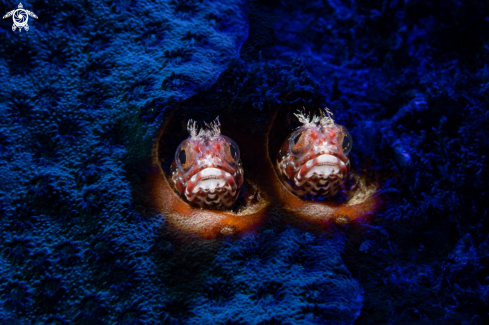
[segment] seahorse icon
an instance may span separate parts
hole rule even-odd
[[[27,32],[29,29],[29,27],[27,23],[28,22],[28,18],[29,16],[37,19],[39,17],[32,12],[28,10],[23,9],[23,7],[22,3],[19,3],[18,8],[9,12],[3,16],[3,19],[13,16],[13,21],[12,30],[14,31],[18,28],[20,32],[21,31],[23,27]]]

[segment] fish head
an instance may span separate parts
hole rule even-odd
[[[172,165],[172,178],[176,189],[189,203],[208,208],[230,208],[236,200],[243,181],[243,172],[238,145],[230,138],[220,133],[220,125],[218,117],[215,121],[198,130],[195,122],[190,119],[187,128],[191,136],[178,145]]]
[[[277,168],[281,176],[282,181],[290,191],[301,197],[333,196],[339,191],[348,174],[350,165],[348,155],[352,146],[352,138],[348,131],[345,127],[334,122],[331,112],[327,109],[318,116],[307,116],[303,113],[296,114],[302,125],[288,136],[282,145],[278,155]]]

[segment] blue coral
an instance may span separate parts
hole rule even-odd
[[[26,258],[34,247],[34,244],[30,238],[23,236],[14,236],[11,241],[6,242],[4,245],[4,255],[10,260],[17,263],[22,263]]]
[[[46,308],[50,308],[47,305],[49,304],[52,309],[63,299],[67,291],[67,289],[61,276],[53,275],[50,274],[40,275],[40,279],[37,285],[37,296],[36,303],[44,304]]]
[[[107,300],[106,294],[101,292],[84,292],[82,297],[76,302],[75,307],[78,310],[75,319],[81,324],[103,324],[107,315],[107,306],[105,301]]]
[[[18,311],[27,309],[32,303],[32,289],[26,282],[14,280],[3,283],[0,289],[2,299],[5,303],[7,305],[13,308]]]
[[[124,304],[116,309],[117,317],[116,315],[115,324],[120,325],[145,324],[147,324],[148,319],[147,318],[147,308],[141,298],[134,301],[124,303]]]
[[[438,323],[481,324],[489,321],[489,243],[487,215],[489,137],[487,132],[489,75],[488,52],[489,5],[485,2],[367,1],[179,1],[115,0],[111,2],[34,0],[23,5],[40,17],[29,21],[30,31],[12,33],[10,19],[0,21],[0,202],[0,319],[7,324],[88,324],[331,324]],[[265,225],[254,233],[203,242],[169,227],[164,216],[153,210],[144,179],[154,139],[162,124],[172,118],[161,156],[166,167],[185,131],[186,119],[210,120],[222,113],[232,117],[247,134],[259,134],[267,128],[273,109],[281,103],[285,121],[295,109],[330,107],[338,123],[348,127],[353,137],[352,169],[370,175],[381,174],[385,206],[367,223],[335,228],[314,235],[286,224],[281,209],[272,209]],[[0,0],[4,13],[16,6]]]
[[[104,280],[111,287],[109,288],[115,291],[115,292],[127,290],[130,288],[135,287],[142,281],[139,269],[135,262],[131,261],[125,262],[117,261],[111,268],[107,274]]]
[[[82,259],[81,249],[79,243],[68,239],[62,239],[61,237],[59,243],[54,246],[54,249],[57,255],[59,262],[63,265],[72,265],[78,262]]]
[[[32,271],[37,272],[42,272],[46,269],[50,267],[52,265],[52,261],[50,257],[50,253],[48,249],[44,247],[40,248],[38,248],[32,251],[29,255],[26,262],[27,267],[31,269]]]

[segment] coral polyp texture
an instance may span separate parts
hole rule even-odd
[[[487,210],[489,137],[487,133],[489,74],[489,3],[482,1],[259,1],[229,0],[167,1],[125,0],[102,1],[33,0],[21,4],[39,18],[29,20],[29,31],[12,31],[12,20],[0,20],[0,321],[6,324],[287,324],[484,324],[489,322],[489,227]],[[304,107],[310,111],[325,106],[335,113],[334,122],[348,127],[355,144],[349,155],[350,171],[365,179],[375,179],[386,204],[367,221],[320,228],[303,219],[290,222],[296,214],[275,196],[260,226],[247,228],[237,218],[235,224],[223,224],[207,240],[176,226],[167,205],[156,207],[154,193],[148,190],[148,174],[169,175],[176,148],[186,137],[187,120],[210,121],[220,115],[223,133],[239,143],[245,176],[271,194],[268,171],[260,168],[269,151],[276,155],[282,142],[299,124],[293,114]],[[18,3],[0,0],[2,16],[18,7]],[[157,137],[159,150],[153,151]]]

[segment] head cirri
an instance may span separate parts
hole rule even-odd
[[[303,113],[294,114],[303,125],[292,133],[283,143],[278,155],[277,168],[282,182],[289,191],[302,198],[330,197],[338,193],[345,182],[349,172],[350,164],[347,156],[352,146],[352,139],[346,128],[334,122],[332,113],[326,108],[317,116],[307,116]]]
[[[190,136],[178,146],[171,168],[173,182],[176,189],[187,201],[202,208],[213,208],[218,209],[231,207],[237,199],[243,180],[243,171],[240,159],[240,152],[236,143],[231,139],[221,134],[219,118],[209,124],[205,122],[205,127],[199,130],[194,120],[188,120],[187,129]]]

